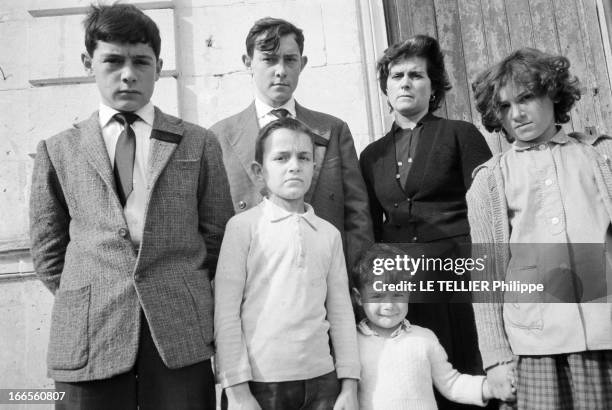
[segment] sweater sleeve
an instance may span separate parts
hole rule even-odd
[[[486,376],[476,376],[460,373],[448,362],[448,358],[446,352],[432,332],[428,331],[430,342],[428,352],[433,382],[437,390],[449,400],[460,403],[482,406],[486,406],[487,402],[483,402],[482,391],[482,385]]]
[[[228,222],[220,251],[215,282],[215,299],[214,322],[215,341],[217,349],[216,357],[217,379],[223,388],[251,380],[252,376],[245,339],[242,331],[241,312],[241,305],[246,283],[246,275],[247,257],[250,244],[250,225],[243,220],[236,220],[239,215]]]
[[[334,354],[336,372],[339,379],[347,378],[360,379],[360,369],[355,322],[349,294],[348,280],[340,236],[338,232],[333,242],[332,259],[327,277],[327,291],[326,300],[327,318],[330,324],[330,330],[331,342]]]
[[[490,284],[495,280],[504,280],[505,273],[501,267],[503,248],[509,244],[495,243],[494,225],[492,213],[492,207],[489,199],[491,194],[488,184],[490,173],[487,168],[477,171],[466,197],[468,206],[468,217],[473,245],[473,259],[482,258],[486,261],[484,271],[472,270],[472,280],[481,280],[486,281]],[[479,347],[485,369],[499,362],[511,360],[513,356],[504,328],[502,311],[503,307],[503,295],[499,292],[473,292],[473,306],[478,336]]]

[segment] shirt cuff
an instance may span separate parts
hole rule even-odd
[[[336,372],[338,379],[353,379],[360,380],[360,364],[336,364]]]
[[[219,372],[217,376],[217,382],[224,388],[230,387],[235,385],[250,381],[252,380],[252,375],[249,369],[236,371],[226,372]]]

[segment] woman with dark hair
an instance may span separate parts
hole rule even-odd
[[[445,69],[443,55],[436,39],[423,35],[417,35],[403,42],[392,45],[384,53],[377,66],[381,90],[387,97],[394,120],[391,130],[382,138],[370,144],[361,154],[360,163],[368,191],[376,242],[402,243],[401,247],[411,250],[405,253],[428,257],[457,258],[470,257],[470,242],[465,195],[471,183],[473,169],[491,157],[491,152],[482,134],[470,123],[437,117],[433,113],[441,104],[447,91],[451,88]],[[461,372],[482,373],[482,369],[470,296],[466,293],[449,291],[412,296],[408,319],[415,324],[431,329],[436,335],[447,352],[451,363]],[[440,270],[417,272],[422,280],[469,281],[468,273]],[[443,409],[466,408],[437,396],[438,406]]]

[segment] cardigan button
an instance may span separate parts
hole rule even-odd
[[[242,201],[241,200],[238,204],[239,209],[245,209],[246,207],[246,202]]]
[[[120,228],[118,232],[118,233],[121,237],[126,238],[128,235],[128,230],[124,228]]]
[[[413,242],[416,242],[418,239],[417,235],[416,237],[415,235],[412,239]]]
[[[398,208],[399,204],[398,206],[398,203],[394,203],[393,207],[394,206],[396,208]]]

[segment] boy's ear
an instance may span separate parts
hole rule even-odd
[[[263,172],[262,165],[257,162],[258,161],[253,161],[251,164],[251,169],[254,175],[259,179],[263,179]]]
[[[251,68],[252,59],[247,54],[243,54],[242,57],[242,61],[246,68],[250,70]]]
[[[86,53],[82,53],[81,56],[81,60],[86,71],[88,75],[93,75],[92,60],[92,58]]]
[[[159,78],[162,70],[163,64],[163,60],[161,59],[157,59],[156,67],[156,71],[155,80],[156,82]]]
[[[352,290],[352,297],[354,301],[355,304],[359,306],[363,306],[362,299],[360,293],[357,289],[358,288],[353,287]]]

